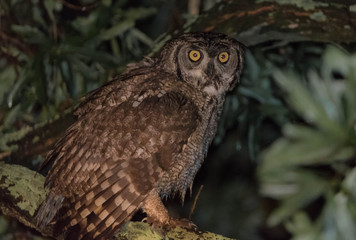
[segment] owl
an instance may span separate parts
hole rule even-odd
[[[185,221],[171,218],[161,199],[177,194],[183,199],[187,190],[192,188],[193,180],[202,164],[216,132],[226,93],[234,88],[238,82],[243,66],[243,46],[237,41],[222,34],[201,32],[184,34],[167,42],[156,56],[128,66],[126,72],[89,94],[74,112],[77,119],[66,131],[47,156],[44,164],[52,164],[45,181],[45,185],[49,190],[48,196],[37,212],[35,219],[40,228],[53,224],[55,237],[63,239],[109,239],[140,209],[147,214],[147,221],[154,226],[166,228],[178,225],[188,226]]]

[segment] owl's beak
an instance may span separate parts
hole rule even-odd
[[[212,60],[210,61],[209,62],[207,66],[206,73],[209,78],[210,78],[214,77],[215,73],[215,69],[213,61]]]

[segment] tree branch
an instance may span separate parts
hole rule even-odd
[[[235,37],[247,46],[252,46],[270,41],[285,41],[289,42],[304,41],[327,42],[350,43],[356,41],[356,12],[355,7],[346,1],[334,0],[327,1],[319,0],[304,2],[306,1],[288,1],[256,0],[252,1],[224,1],[209,11],[200,16],[197,21],[187,28],[188,31],[210,31],[221,32]]]
[[[48,227],[45,229],[39,229],[33,221],[36,211],[46,197],[48,191],[43,187],[45,178],[38,173],[22,166],[18,165],[11,165],[0,162],[0,209],[3,214],[16,219],[25,225],[36,230],[40,233],[45,236],[53,237],[52,228]],[[162,233],[158,230],[153,230],[147,223],[139,222],[130,222],[124,226],[116,236],[117,239],[124,239],[128,240],[141,239],[162,239]],[[213,233],[205,232],[195,232],[180,228],[176,228],[169,231],[165,236],[169,239],[224,239],[229,239],[227,238]]]

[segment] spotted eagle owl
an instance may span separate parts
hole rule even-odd
[[[178,193],[183,199],[187,189],[192,187],[193,179],[203,162],[216,131],[226,92],[233,89],[237,83],[243,66],[243,47],[239,42],[222,34],[210,33],[188,33],[171,40],[166,43],[159,54],[152,58],[147,58],[136,64],[129,65],[126,72],[88,95],[75,111],[77,119],[66,131],[48,155],[45,162],[53,164],[46,178],[45,186],[51,191],[37,213],[36,218],[38,225],[42,227],[53,223],[55,235],[63,239],[109,239],[123,224],[127,222],[138,209],[142,209],[147,215],[147,221],[156,226],[167,227],[181,223],[170,217],[161,199]]]

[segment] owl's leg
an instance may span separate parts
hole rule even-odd
[[[148,223],[153,225],[154,227],[167,226],[170,224],[170,217],[168,213],[168,211],[163,204],[158,194],[155,190],[152,190],[148,195],[145,201],[144,202],[142,209],[147,215],[147,221]]]
[[[148,195],[148,196],[145,201],[142,208],[143,210],[147,215],[147,222],[153,226],[154,227],[161,227],[166,230],[179,226],[180,227],[191,229],[195,229],[197,228],[195,224],[194,224],[190,221],[186,219],[174,219],[169,216],[168,211],[165,207],[160,198],[158,194],[155,190],[152,190]]]

